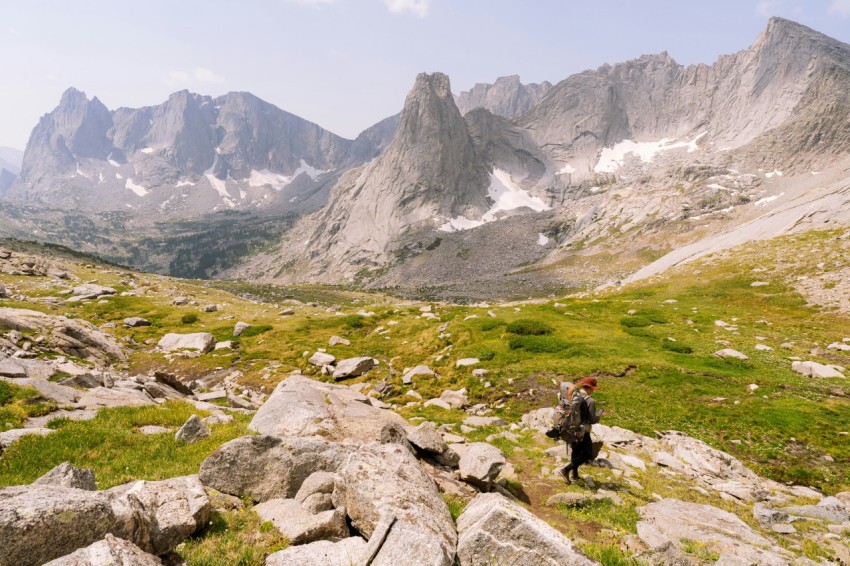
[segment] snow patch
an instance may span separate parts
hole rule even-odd
[[[186,186],[195,186],[196,183],[190,181],[182,180],[184,181],[179,181],[175,184],[175,188],[180,188]]]
[[[537,244],[541,246],[544,246],[548,244],[550,240],[548,237],[541,233],[539,233],[538,236]]]
[[[82,176],[83,177],[89,180],[91,180],[91,177],[85,174],[80,168],[79,164],[77,164],[76,171],[76,175]]]
[[[706,185],[706,187],[714,190],[723,190],[725,191],[729,190],[725,187],[719,184],[715,183],[711,183],[711,184]]]
[[[499,212],[511,210],[523,207],[527,207],[537,212],[551,209],[541,199],[532,196],[513,182],[509,173],[503,170],[495,169],[491,175],[491,183],[488,189],[488,196],[493,202],[491,208],[482,216],[481,220],[474,220],[460,216],[452,219],[440,226],[439,230],[449,232],[471,229],[496,220]]]
[[[645,163],[651,163],[659,153],[686,147],[689,153],[699,150],[697,142],[707,133],[703,132],[690,141],[679,141],[667,138],[652,142],[637,142],[633,140],[624,140],[609,148],[603,148],[599,160],[594,168],[594,172],[601,173],[613,173],[623,165],[627,155],[632,154]]]
[[[240,198],[241,200],[245,200],[247,197],[247,193],[244,189],[240,189]]]
[[[231,208],[235,207],[235,203],[231,199],[226,186],[226,182],[217,178],[212,174],[208,172],[205,176],[212,187],[222,198],[222,199],[227,206]]]
[[[784,192],[777,195],[775,195],[767,197],[760,199],[753,204],[756,206],[760,206],[765,205],[776,200],[780,197],[784,195],[785,193]]]
[[[280,191],[302,174],[307,174],[314,182],[321,175],[327,172],[313,167],[301,158],[299,166],[291,176],[288,176],[272,172],[267,169],[258,171],[253,169],[248,179],[249,186],[256,187],[261,187],[267,185],[271,186],[275,190]]]
[[[771,178],[775,176],[779,177],[783,176],[783,172],[777,170],[773,170],[775,171],[765,173],[765,177],[767,178]]]
[[[149,191],[144,187],[133,182],[132,178],[128,178],[125,183],[125,188],[126,188],[134,192],[138,197],[144,197]]]
[[[140,151],[145,154],[152,154],[154,151],[154,149],[150,147],[146,147],[140,150]]]
[[[120,168],[120,164],[116,161],[110,158],[109,157],[108,162],[109,164],[116,168]]]
[[[105,182],[103,172],[99,172],[98,175],[98,184],[101,184]]]
[[[565,164],[564,167],[555,173],[556,175],[571,174],[575,173],[576,169],[569,164]]]
[[[118,173],[115,174],[116,179],[123,179],[123,176]]]

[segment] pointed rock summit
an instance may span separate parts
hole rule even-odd
[[[347,270],[349,276],[361,268],[381,265],[392,257],[392,251],[400,246],[401,238],[423,229],[433,229],[448,218],[459,216],[481,216],[489,207],[485,192],[489,184],[489,171],[475,149],[466,124],[454,102],[448,77],[441,73],[427,74],[418,74],[414,87],[408,95],[395,136],[383,154],[370,163],[345,175],[332,190],[327,208],[315,217],[315,228],[307,243],[307,256],[324,258],[320,270],[324,275],[335,269]]]

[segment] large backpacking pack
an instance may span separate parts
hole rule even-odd
[[[553,432],[557,432],[559,438],[571,444],[581,441],[585,434],[585,428],[582,424],[581,409],[585,399],[584,392],[578,387],[570,383],[566,382],[560,386],[558,403],[553,414]]]

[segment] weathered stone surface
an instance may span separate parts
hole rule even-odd
[[[240,396],[230,393],[227,396],[228,405],[231,407],[252,411],[257,409],[256,405],[250,401]]]
[[[819,378],[844,378],[844,374],[832,367],[812,361],[796,361],[792,363],[792,370],[805,376]]]
[[[335,380],[339,380],[359,376],[376,366],[376,359],[369,357],[356,357],[339,361],[336,366],[333,372],[333,376]]]
[[[159,558],[142,550],[132,543],[107,533],[104,538],[84,548],[79,549],[70,554],[49,562],[44,566],[161,566],[162,562]]]
[[[193,350],[202,353],[206,353],[210,351],[214,348],[216,341],[212,334],[202,332],[200,333],[181,334],[173,333],[169,333],[162,337],[158,343],[157,347],[164,352],[172,352],[182,350]]]
[[[413,455],[400,445],[369,443],[353,452],[339,471],[333,498],[335,506],[345,508],[354,527],[365,536],[371,537],[382,516],[394,516],[397,520],[390,531],[382,548],[373,562],[373,566],[396,566],[404,564],[451,566],[454,562],[456,543],[455,527],[450,514],[434,483],[423,470]]]
[[[318,471],[335,472],[344,462],[352,447],[317,439],[283,438],[268,436],[248,436],[235,439],[225,444],[215,451],[202,463],[199,473],[202,483],[224,493],[240,496],[248,496],[257,501],[264,501],[275,498],[293,498],[306,478]]]
[[[460,566],[557,566],[566,565],[589,566],[597,563],[588,558],[567,538],[546,523],[517,504],[498,494],[493,493],[478,495],[465,509],[458,519],[457,524],[459,537],[457,551]]]
[[[0,563],[19,566],[40,565],[98,541],[108,533],[132,542],[144,551],[159,554],[170,551],[209,520],[209,501],[196,477],[189,476],[157,482],[135,482],[106,491],[91,491],[47,485],[18,486],[0,489]]]
[[[151,435],[162,434],[166,433],[171,432],[172,429],[163,426],[151,425],[146,425],[139,428],[139,432],[146,435]]]
[[[439,399],[448,404],[452,409],[460,409],[470,404],[469,403],[466,389],[464,388],[456,391],[452,390],[444,390]]]
[[[59,384],[64,386],[90,389],[105,385],[103,376],[91,374],[92,373],[85,373],[61,380]]]
[[[93,469],[73,467],[69,462],[63,462],[33,482],[33,485],[50,485],[69,488],[73,488],[92,491],[96,490],[96,483]]]
[[[13,429],[1,432],[0,433],[0,454],[13,443],[25,436],[30,435],[39,435],[43,436],[55,432],[53,429],[41,428],[25,428],[23,429]]]
[[[113,389],[102,387],[97,387],[86,392],[81,396],[77,402],[77,407],[88,409],[102,407],[141,406],[155,403],[148,395],[142,392],[124,389]]]
[[[251,325],[247,323],[239,321],[235,324],[233,332],[233,336],[236,337],[240,336],[244,331],[251,327]]]
[[[493,426],[498,427],[507,425],[506,421],[498,417],[476,416],[466,417],[462,424],[472,427],[484,427]]]
[[[789,515],[817,519],[835,524],[841,524],[850,520],[850,511],[841,500],[835,497],[826,497],[816,505],[793,506],[784,508],[781,510]]]
[[[297,502],[302,503],[309,497],[316,494],[332,494],[337,476],[332,472],[319,471],[312,474],[304,480],[294,498]]]
[[[789,518],[788,514],[780,510],[770,508],[766,505],[760,503],[756,503],[753,508],[753,516],[764,528],[770,528],[779,523],[783,523],[787,522]]]
[[[197,401],[209,401],[219,399],[223,399],[227,397],[227,392],[224,390],[217,391],[213,391],[196,394]]]
[[[209,429],[201,420],[197,415],[192,415],[181,427],[175,434],[175,440],[182,441],[188,443],[193,443],[207,437],[211,434]]]
[[[329,340],[329,346],[333,346],[340,345],[350,346],[351,344],[350,340],[334,335]]]
[[[44,336],[46,340],[44,345],[51,350],[75,357],[91,359],[101,366],[116,361],[125,361],[125,356],[115,339],[87,321],[76,319],[69,319],[63,316],[51,315],[24,309],[0,308],[0,330],[15,330]]]
[[[69,405],[73,404],[79,399],[83,392],[67,386],[51,382],[42,378],[16,378],[16,379],[0,377],[0,380],[10,382],[22,387],[29,387],[34,389],[40,393],[43,397],[54,401],[61,405]]]
[[[324,539],[347,538],[349,534],[345,519],[346,515],[343,509],[330,510],[314,515],[305,510],[299,502],[293,499],[284,499],[276,498],[258,504],[254,509],[262,520],[271,522],[293,545],[303,544]]]
[[[460,458],[459,466],[461,479],[488,489],[506,464],[506,460],[500,449],[487,443],[470,443],[468,450]]]
[[[284,550],[272,554],[266,558],[266,566],[342,566],[361,565],[365,559],[367,551],[367,542],[361,537],[350,537],[337,542],[325,541],[317,541],[309,544],[289,547]]]
[[[320,367],[326,366],[334,363],[336,359],[333,355],[323,352],[316,352],[308,359],[308,363]]]
[[[477,358],[464,358],[456,361],[456,368],[471,366],[480,363],[480,360]]]
[[[721,555],[718,564],[756,564],[774,566],[787,565],[790,560],[784,553],[767,539],[758,534],[736,516],[728,512],[706,505],[695,504],[672,499],[665,499],[649,504],[638,509],[642,519],[637,526],[638,534],[642,541],[651,549],[659,549],[670,543],[681,550],[682,540],[692,540],[705,544],[708,549]]]
[[[112,295],[116,294],[116,290],[110,287],[90,283],[77,286],[72,289],[72,296],[79,298],[96,298],[105,295]]]
[[[434,423],[427,421],[421,424],[417,427],[407,431],[407,440],[417,449],[433,454],[441,454],[448,449],[448,445],[436,429]]]
[[[745,360],[749,359],[746,355],[740,352],[730,348],[726,348],[718,351],[714,353],[715,356],[723,358],[732,358],[736,359]]]
[[[332,498],[332,494],[328,493],[314,493],[306,497],[301,503],[302,507],[310,513],[312,514],[316,514],[334,509]]]
[[[149,326],[151,325],[151,322],[146,319],[138,317],[129,317],[124,319],[123,323],[125,327],[131,328],[135,328]]]
[[[408,371],[403,375],[402,379],[402,383],[408,385],[413,383],[413,378],[417,376],[434,376],[435,372],[426,365],[418,365]]]
[[[291,376],[279,384],[258,411],[249,425],[250,429],[263,434],[285,437],[321,437],[337,440],[348,438],[364,441],[375,441],[380,439],[381,430],[385,424],[392,422],[405,427],[406,421],[396,413],[373,407],[366,396],[344,386],[319,382],[300,376]]]
[[[183,399],[184,395],[167,385],[153,381],[151,382],[146,382],[143,387],[148,394],[155,399],[176,400]]]
[[[706,443],[676,431],[667,431],[661,435],[661,443],[671,448],[673,456],[684,465],[682,469],[690,475],[715,483],[726,481],[738,481],[748,483],[759,483],[760,479],[756,474],[744,466],[739,460],[728,454],[710,447]]]
[[[156,382],[166,385],[184,395],[191,395],[194,393],[191,388],[182,382],[176,375],[162,371],[154,371],[154,377]]]
[[[542,408],[525,414],[521,418],[521,424],[524,426],[535,429],[542,433],[544,433],[553,427],[553,410],[550,408]]]
[[[9,358],[0,359],[0,376],[12,378],[24,378],[29,375],[23,365],[14,360]]]

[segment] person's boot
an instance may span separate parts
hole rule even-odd
[[[567,480],[571,482],[576,482],[581,481],[581,477],[578,474],[577,469],[573,469],[570,475],[571,477]]]
[[[572,481],[570,478],[569,470],[569,466],[567,467],[561,468],[559,471],[560,474],[568,484],[572,483]]]

